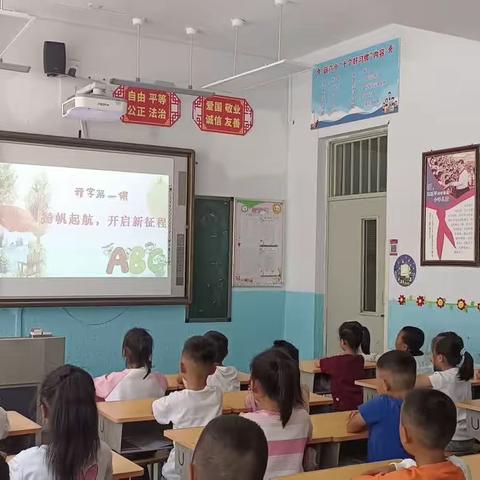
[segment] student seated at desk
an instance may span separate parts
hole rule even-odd
[[[240,391],[240,381],[237,368],[230,366],[224,366],[223,363],[228,354],[228,337],[217,331],[208,331],[204,336],[210,339],[214,343],[216,350],[216,357],[215,361],[217,365],[215,373],[208,378],[207,385],[219,387],[224,392]]]
[[[96,394],[99,399],[107,401],[135,400],[149,398],[159,398],[164,396],[168,387],[166,378],[161,374],[152,372],[153,337],[143,328],[133,328],[125,335],[122,348],[122,352],[125,359],[127,368],[121,372],[115,372],[99,377],[95,379]]]
[[[347,411],[357,409],[363,400],[363,392],[360,386],[355,385],[355,382],[364,378],[364,357],[358,353],[362,342],[363,334],[362,328],[358,327],[358,322],[344,322],[339,329],[340,346],[344,354],[321,359],[315,363],[323,373],[329,375],[331,380],[331,390],[335,411]]]
[[[9,462],[11,480],[52,480],[67,479],[112,480],[112,453],[109,447],[99,439],[98,426],[98,414],[95,399],[95,390],[93,380],[87,372],[75,366],[66,365],[56,369],[47,376],[40,389],[40,405],[49,436],[49,444],[24,450]]]
[[[413,355],[417,364],[417,375],[426,375],[433,374],[433,365],[430,358],[421,351],[425,341],[425,333],[419,328],[411,326],[406,326],[401,329],[397,336],[395,343],[395,348],[398,350],[408,352]]]
[[[222,414],[223,404],[223,393],[219,388],[207,385],[207,378],[215,372],[216,349],[211,340],[204,336],[194,336],[187,340],[183,348],[181,359],[181,373],[185,389],[174,392],[167,396],[154,401],[152,406],[153,414],[158,423],[163,424],[173,423],[174,429],[206,426],[209,421]],[[175,447],[171,452],[162,472],[163,476],[166,480],[176,480],[180,478],[175,467]]]
[[[378,396],[359,407],[359,411],[354,413],[350,418],[347,424],[347,431],[353,433],[369,430],[368,449],[368,462],[375,462],[399,458],[405,458],[407,454],[402,446],[399,429],[401,408],[406,395],[414,388],[416,379],[416,363],[413,357],[408,353],[395,350],[384,354],[378,359],[377,366]]]
[[[7,412],[2,408],[0,406],[0,440],[4,439],[8,436],[10,428]]]
[[[376,362],[378,358],[381,354],[375,353],[371,353],[370,345],[371,343],[371,338],[370,333],[367,327],[363,326],[359,321],[353,321],[349,323],[351,323],[359,327],[362,331],[362,340],[360,346],[359,352],[364,358],[364,362]]]
[[[239,416],[230,415],[216,418],[210,422],[203,431],[199,439],[193,455],[191,466],[191,480],[263,480],[266,469],[268,457],[268,445],[263,431],[256,423]]]
[[[458,457],[445,457],[445,450],[456,430],[456,407],[452,400],[442,392],[433,390],[414,390],[407,395],[402,409],[401,418],[400,434],[403,446],[416,461],[409,459],[397,464],[393,463],[389,466],[377,472],[372,472],[371,476],[366,475],[359,478],[357,480],[454,480],[471,480],[471,475],[468,466]]]
[[[433,361],[436,372],[431,375],[417,377],[417,387],[433,388],[441,391],[448,395],[455,403],[464,402],[472,399],[472,390],[470,381],[474,376],[474,362],[472,356],[465,350],[462,338],[453,332],[444,332],[437,335],[432,342]],[[467,412],[463,409],[459,409],[457,415],[457,428],[452,440],[446,449],[453,454],[463,455],[473,453],[474,447],[474,441],[467,431]]]
[[[269,456],[265,480],[299,473],[303,471],[303,461],[306,445],[312,434],[312,426],[310,418],[303,401],[300,383],[300,372],[297,364],[283,351],[277,348],[272,348],[256,356],[251,363],[251,388],[258,408],[256,412],[240,414],[244,417],[257,423],[263,429],[269,445]]]

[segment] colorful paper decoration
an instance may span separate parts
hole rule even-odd
[[[247,134],[253,126],[254,112],[247,100],[242,98],[228,97],[215,95],[208,97],[197,97],[192,106],[192,116],[194,121],[202,131],[209,132],[243,136]]]
[[[176,123],[181,116],[181,100],[175,93],[127,86],[119,86],[113,93],[114,98],[121,98],[127,100],[127,113],[122,118],[122,122],[132,124],[149,125],[163,127],[170,127]]]

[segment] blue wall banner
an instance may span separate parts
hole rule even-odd
[[[314,66],[313,71],[312,96],[312,114],[311,129],[317,129],[364,119],[398,112],[399,106],[400,50],[400,39],[394,39]]]

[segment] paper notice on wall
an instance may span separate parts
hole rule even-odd
[[[234,268],[234,286],[241,287],[279,287],[283,285],[283,254],[284,232],[284,203],[280,201],[237,200],[235,204],[235,229]]]

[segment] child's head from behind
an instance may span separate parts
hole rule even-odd
[[[77,478],[95,460],[99,446],[98,425],[98,415],[96,403],[94,382],[88,373],[77,367],[69,365],[64,365],[51,372],[45,379],[40,389],[40,404],[48,425],[49,439],[47,460],[50,469],[56,478]]]
[[[263,480],[268,460],[268,445],[264,432],[256,423],[239,416],[220,416],[210,422],[202,432],[194,452],[191,468],[191,480]]]
[[[129,368],[140,368],[145,367],[147,371],[146,377],[150,374],[152,366],[153,340],[152,336],[144,328],[133,328],[127,332],[124,338],[122,348],[125,359]]]
[[[396,350],[392,350],[383,354],[377,361],[377,372],[378,390],[380,394],[389,394],[393,395],[409,391],[414,388],[416,381],[416,362],[413,356],[409,353]]]
[[[294,408],[303,406],[303,401],[300,383],[300,372],[297,363],[286,353],[278,348],[272,348],[254,357],[251,363],[251,387],[254,396],[261,409],[270,408],[275,408],[280,414],[283,427],[287,424]]]
[[[437,390],[423,389],[415,389],[407,395],[402,408],[400,432],[401,440],[404,447],[407,452],[414,456],[421,452],[432,451],[443,452],[452,438],[455,432],[457,424],[457,411],[454,402],[445,394]]]
[[[193,336],[186,341],[183,348],[181,360],[181,374],[187,382],[187,386],[194,383],[205,386],[207,378],[215,372],[216,366],[216,351],[215,344],[208,338],[204,336]]]
[[[283,351],[289,355],[298,365],[299,361],[299,350],[291,343],[285,340],[275,340],[273,344],[273,348],[277,348]]]
[[[362,333],[361,345],[360,346],[363,354],[369,355],[371,352],[370,353],[370,348],[371,340],[370,333],[367,327],[363,326],[360,322],[356,321],[352,321],[348,323],[350,323],[357,326],[357,327],[361,329]]]
[[[460,380],[469,381],[474,377],[474,363],[473,358],[464,348],[464,343],[461,337],[453,332],[442,332],[435,337],[432,341],[432,358],[435,370],[442,371],[457,367],[459,368],[458,376]]]
[[[225,335],[220,332],[216,331],[209,331],[203,335],[211,340],[214,344],[216,349],[216,357],[215,362],[219,365],[223,365],[223,363],[228,354],[228,339]]]
[[[425,341],[425,336],[423,331],[419,328],[411,326],[405,326],[398,334],[395,343],[395,347],[397,350],[411,353],[414,356],[420,356],[424,354],[421,350]]]
[[[339,329],[339,336],[341,349],[346,352],[354,353],[354,354],[358,353],[360,347],[362,343],[363,331],[361,326],[358,322],[352,321],[342,323]]]

